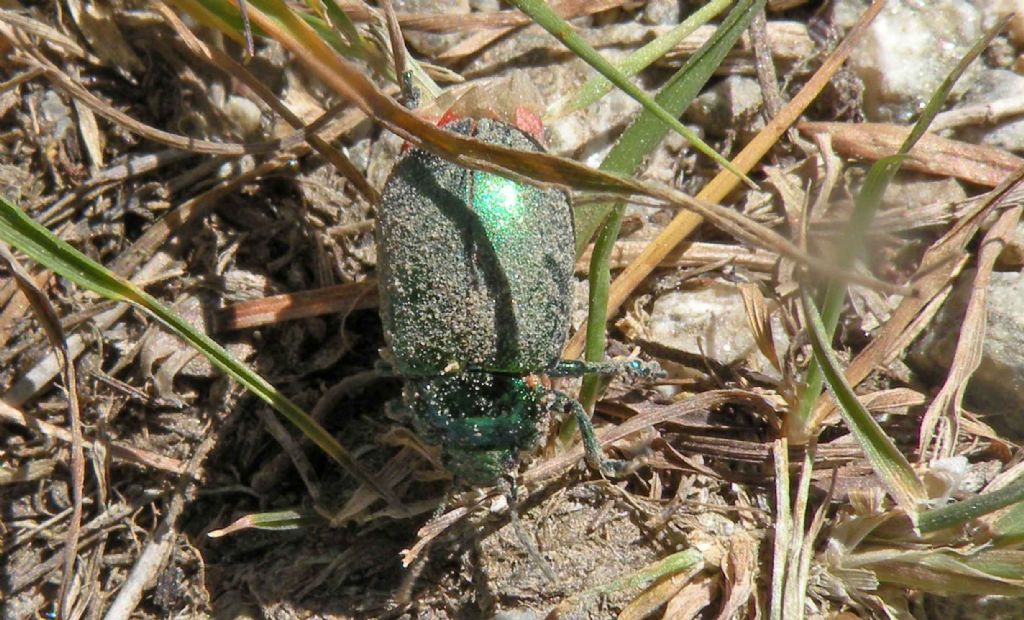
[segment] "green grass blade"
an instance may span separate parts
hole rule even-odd
[[[322,15],[331,26],[343,35],[351,46],[359,46],[363,45],[363,40],[358,30],[355,25],[341,7],[336,0],[310,0],[308,4],[312,8],[319,13],[321,11],[316,7],[322,7]]]
[[[243,36],[243,23],[237,7],[226,0],[172,0],[175,6],[184,11],[201,23],[217,30],[229,36],[238,43],[244,43]],[[253,27],[253,34],[260,37],[263,33],[258,28]]]
[[[319,16],[303,12],[297,14],[316,31],[317,35],[337,51],[345,57],[367,62],[376,55],[369,52],[363,40],[357,38],[357,43],[353,44],[348,36],[343,37],[332,25],[330,21],[325,20]],[[256,4],[255,0],[247,0]]]
[[[362,483],[367,484],[397,508],[400,504],[395,496],[376,482],[333,437],[305,412],[282,394],[260,375],[234,358],[222,347],[165,306],[133,284],[119,277],[101,265],[93,261],[37,223],[6,199],[0,198],[0,240],[20,250],[37,262],[78,285],[109,299],[131,303],[144,311],[190,344],[217,366],[275,409]]]
[[[879,160],[870,168],[863,187],[856,200],[850,223],[844,234],[846,242],[840,250],[838,261],[841,268],[850,268],[860,251],[864,237],[881,203],[885,190],[898,171],[905,156],[925,132],[948,98],[954,85],[971,63],[981,54],[991,41],[1006,25],[1008,18],[1004,18],[978,40],[934,92],[911,131],[895,155]],[[813,406],[822,390],[822,373],[816,361],[811,361],[804,387],[799,395],[796,413],[799,423],[793,426],[807,435],[815,430],[808,427]],[[822,308],[822,316],[828,343],[834,334],[847,293],[846,283],[835,281],[828,286]]]
[[[740,0],[719,26],[714,34],[665,84],[655,99],[659,106],[674,116],[680,115],[694,100],[748,27],[753,18],[764,6],[766,0]],[[669,129],[656,115],[648,110],[643,110],[619,138],[599,167],[603,171],[624,175],[635,175],[646,159],[663,140]],[[581,254],[613,207],[613,203],[580,205],[575,209],[577,256]]]
[[[218,538],[249,529],[276,531],[284,531],[298,529],[326,523],[325,519],[314,511],[300,510],[285,510],[281,511],[246,514],[224,528],[211,531],[207,534],[210,538]]]
[[[568,23],[563,20],[542,0],[509,0],[514,5],[529,16],[581,58],[615,85],[636,100],[659,119],[691,143],[695,148],[709,157],[753,188],[757,187],[748,177],[737,169],[726,159],[712,149],[687,128],[675,117],[659,105],[648,95],[634,84],[586,42]]]
[[[582,252],[596,228],[605,222],[594,247],[589,274],[590,291],[585,360],[600,361],[604,358],[608,292],[610,284],[610,258],[619,234],[624,202],[580,206],[575,210],[577,255]],[[657,103],[672,114],[678,115],[690,105],[746,29],[753,18],[764,6],[764,0],[741,0],[711,37],[673,76],[663,87],[655,99]],[[642,110],[633,123],[624,131],[599,168],[609,172],[628,175],[636,174],[647,157],[665,137],[668,129],[651,111]],[[586,377],[580,393],[580,402],[590,411],[605,383],[598,377]],[[575,420],[570,418],[561,434],[563,440],[573,436]]]
[[[844,377],[838,361],[831,349],[821,317],[806,288],[802,292],[801,298],[809,339],[816,359],[821,367],[825,380],[837,401],[841,415],[864,452],[875,473],[898,504],[912,519],[916,519],[918,505],[926,499],[925,487],[913,470],[909,462],[861,403]]]
[[[992,526],[992,531],[997,545],[1018,545],[1024,541],[1024,501],[1013,506],[998,518]]]
[[[1005,550],[982,550],[971,552],[962,552],[946,549],[929,549],[920,551],[891,552],[891,557],[867,566],[884,583],[947,596],[951,594],[965,594],[977,596],[1024,596],[1024,582],[1021,578],[1024,565],[1024,552]]]
[[[919,517],[918,526],[921,533],[927,533],[942,529],[960,526],[996,510],[1024,501],[1024,480],[1018,480],[999,490],[973,496],[967,499],[945,506],[922,512]],[[1001,531],[1012,534],[1012,528],[1020,528],[1019,515],[1011,511],[993,526],[998,536]],[[1005,520],[1008,516],[1013,520]]]
[[[632,77],[655,62],[684,40],[687,36],[722,12],[734,0],[713,0],[688,16],[681,24],[659,36],[649,43],[632,53],[615,67],[626,77]],[[598,100],[610,91],[615,86],[600,74],[587,81],[574,97],[562,99],[551,106],[545,117],[545,121],[550,121],[572,113],[588,106]]]
[[[989,575],[1004,579],[1017,581],[1019,586],[1024,586],[1024,570],[1024,550],[1011,550],[987,549],[968,557],[964,562],[970,567]]]

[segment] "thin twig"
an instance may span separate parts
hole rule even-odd
[[[754,16],[750,26],[750,36],[754,52],[756,74],[761,88],[764,104],[764,112],[766,120],[776,117],[780,111],[783,104],[771,51],[767,30],[767,23],[764,8]]]
[[[179,481],[159,527],[140,554],[125,581],[121,586],[113,602],[104,616],[104,620],[128,620],[133,614],[149,584],[153,583],[170,556],[177,534],[177,522],[196,487],[197,473],[206,457],[217,443],[217,433],[208,432],[186,465],[185,475]]]

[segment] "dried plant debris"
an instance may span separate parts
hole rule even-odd
[[[605,455],[630,462],[628,475],[607,479],[579,466],[585,455],[557,411],[539,422],[536,445],[497,488],[453,485],[439,449],[407,426],[379,317],[374,232],[382,186],[417,134],[393,109],[360,109],[350,104],[364,94],[321,82],[259,5],[249,7],[254,46],[249,58],[241,25],[226,37],[179,5],[70,2],[0,8],[0,194],[82,253],[149,293],[256,370],[327,429],[400,502],[382,503],[373,486],[360,484],[162,324],[124,301],[108,301],[49,271],[15,248],[0,245],[0,603],[3,620],[38,617],[621,618],[868,618],[1021,617],[1024,592],[1019,446],[1024,393],[1022,188],[1024,19],[1017,13],[962,78],[893,178],[863,239],[848,239],[872,177],[865,165],[896,153],[923,105],[962,56],[1014,3],[893,0],[870,22],[866,0],[775,1],[725,58],[680,120],[723,156],[760,151],[748,189],[677,135],[645,152],[631,196],[570,192],[577,205],[625,199],[620,237],[609,251],[612,271],[650,274],[613,287],[606,358],[655,361],[666,374],[655,381],[613,380],[596,404],[594,421]],[[473,91],[483,109],[523,98],[506,85],[532,82],[537,117],[573,96],[595,72],[522,12],[495,2],[394,0],[373,6],[345,1],[308,11],[307,20],[389,96],[403,93],[393,63],[402,62],[425,107],[441,87],[453,87],[423,115],[436,123],[452,100]],[[871,455],[849,430],[834,397],[843,386],[803,396],[812,350],[804,291],[818,304],[837,276],[849,289],[835,316],[834,357],[860,406],[911,465],[924,496],[915,512],[897,508]],[[689,18],[687,3],[561,0],[550,6],[613,64]],[[598,168],[642,108],[632,97],[614,90],[579,111],[556,115],[533,135],[553,153]],[[700,25],[632,79],[653,95],[715,35],[715,23]],[[681,220],[654,187],[697,194],[710,185],[723,208],[651,252]],[[589,246],[577,262],[573,345],[582,350],[591,257],[603,253]],[[555,377],[554,388],[574,394],[579,382]],[[792,131],[772,121],[799,109]],[[849,267],[839,260],[853,241],[859,246]],[[850,51],[840,45],[851,32],[864,35]]]

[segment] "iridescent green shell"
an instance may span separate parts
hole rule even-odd
[[[548,409],[546,391],[539,387],[531,387],[525,378],[471,371],[438,377],[411,380],[406,383],[405,398],[413,413],[412,421],[417,433],[429,443],[442,446],[442,457],[445,467],[462,483],[473,485],[491,485],[514,468],[521,450],[530,449],[536,444],[540,435],[538,426]]]
[[[384,188],[376,229],[382,319],[397,371],[407,378],[435,377],[461,367],[499,373],[523,374],[548,368],[557,360],[568,331],[574,266],[574,252],[572,212],[565,192],[518,183],[493,174],[468,170],[419,149],[411,149],[396,165]],[[445,128],[489,142],[524,150],[542,151],[540,145],[522,131],[504,123],[486,119],[460,119]]]

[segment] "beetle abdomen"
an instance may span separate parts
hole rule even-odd
[[[408,377],[438,376],[456,365],[495,372],[524,373],[547,368],[558,358],[568,330],[574,265],[573,213],[564,192],[521,184],[493,174],[468,170],[419,149],[410,150],[396,165],[385,186],[376,228],[383,325],[399,372]],[[487,119],[463,119],[445,126],[453,131],[522,150],[541,151],[541,147],[523,132],[504,123]]]

